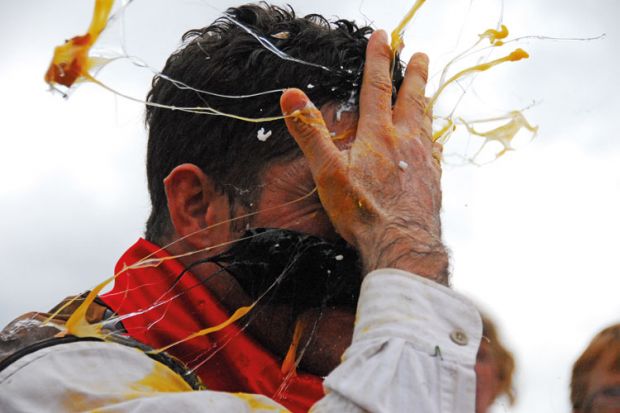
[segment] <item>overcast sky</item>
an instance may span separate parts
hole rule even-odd
[[[532,54],[530,60],[499,67],[479,77],[461,107],[464,112],[495,116],[536,103],[524,114],[541,129],[535,141],[522,140],[518,150],[484,167],[447,165],[444,170],[444,239],[451,250],[454,287],[472,297],[497,320],[502,334],[517,357],[517,405],[511,409],[500,403],[497,412],[569,412],[567,389],[571,364],[596,332],[610,323],[620,321],[620,273],[617,262],[620,227],[620,144],[616,122],[620,109],[618,18],[620,14],[619,0],[505,0],[503,21],[515,36],[531,35],[582,38],[606,34],[605,39],[594,41],[531,41],[519,45]],[[141,234],[148,209],[143,163],[145,142],[142,106],[122,99],[92,84],[81,85],[67,100],[48,92],[42,79],[55,45],[86,30],[94,1],[74,0],[0,0],[0,255],[3,265],[0,275],[0,321],[2,325],[24,311],[48,309],[65,296],[84,291],[111,274],[115,261]],[[119,23],[103,37],[101,47],[111,53],[124,41],[128,50],[159,69],[186,29],[204,26],[233,2],[137,0],[126,10],[124,31]],[[501,8],[500,1],[428,0],[406,36],[405,56],[419,49],[430,54],[433,74],[449,56],[470,44],[476,34],[497,25]],[[413,1],[322,1],[289,1],[302,14],[315,12],[373,22],[373,26],[392,30]],[[105,68],[97,77],[124,93],[144,98],[152,74],[120,61]],[[462,151],[468,136],[459,134],[446,146],[447,153]],[[451,102],[445,102],[436,109],[445,110]]]

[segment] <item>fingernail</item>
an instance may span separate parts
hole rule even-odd
[[[429,58],[427,54],[420,52],[416,52],[414,55],[415,58],[416,56],[416,59],[422,60],[427,64],[429,64]]]
[[[297,110],[301,110],[313,105],[309,100],[304,93],[296,89],[288,89],[282,94],[285,95],[286,93],[286,97],[284,101],[284,108],[286,112],[285,114],[291,114]]]
[[[387,44],[389,43],[388,36],[386,31],[382,29],[376,31],[378,39]]]

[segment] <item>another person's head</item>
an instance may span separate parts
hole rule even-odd
[[[496,327],[492,321],[486,316],[482,314],[483,328],[483,336],[477,356],[477,360],[475,368],[477,378],[476,399],[476,413],[485,413],[498,397],[502,395],[506,396],[509,403],[512,405],[515,400],[515,396],[512,383],[515,364],[514,359],[510,351],[507,350],[499,338]]]
[[[318,14],[299,18],[291,10],[263,4],[230,8],[224,16],[205,28],[186,32],[182,47],[170,56],[161,75],[155,77],[148,98],[148,102],[182,108],[209,107],[221,112],[252,118],[258,118],[281,115],[278,93],[241,97],[271,90],[295,87],[302,89],[320,109],[333,103],[334,109],[331,114],[339,119],[343,111],[356,112],[368,38],[373,30],[369,27],[358,27],[353,21],[341,20],[331,23]],[[152,206],[152,211],[147,223],[146,238],[160,244],[170,241],[174,233],[164,181],[175,168],[185,163],[197,166],[212,183],[215,191],[227,197],[231,207],[246,212],[254,209],[263,187],[262,180],[266,167],[300,158],[301,153],[282,120],[255,123],[218,116],[190,113],[186,111],[148,106],[146,119],[149,131],[147,157],[147,177]],[[402,66],[397,58],[394,73],[394,84],[397,88],[402,80]],[[204,91],[236,97],[217,97]]]
[[[606,328],[596,335],[575,363],[572,370],[571,387],[571,401],[574,413],[620,413],[620,323]]]

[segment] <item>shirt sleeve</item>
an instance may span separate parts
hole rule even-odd
[[[381,269],[369,273],[363,283],[357,310],[357,316],[352,343],[343,356],[342,363],[325,379],[324,386],[327,395],[313,406],[312,412],[375,412],[474,413],[475,407],[476,381],[474,367],[482,329],[479,312],[470,302],[450,289],[421,277],[397,269]]]

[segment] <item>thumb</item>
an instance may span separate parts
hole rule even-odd
[[[280,101],[281,108],[286,117],[285,122],[289,131],[301,149],[309,163],[310,169],[315,177],[321,172],[324,165],[328,162],[333,162],[339,159],[340,152],[332,140],[321,113],[301,90],[297,89],[287,89],[282,95]]]

